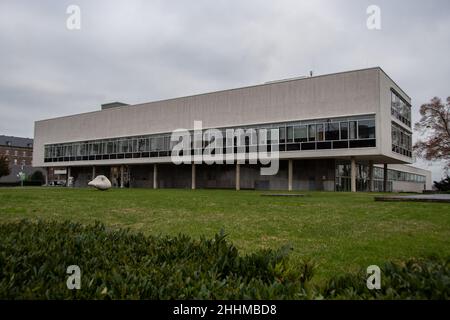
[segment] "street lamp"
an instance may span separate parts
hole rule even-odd
[[[23,165],[21,166],[21,170],[17,175],[17,177],[20,179],[21,183],[21,187],[23,187],[24,180],[26,179],[26,175],[23,171]]]

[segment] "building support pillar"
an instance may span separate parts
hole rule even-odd
[[[127,165],[127,186],[128,188],[132,188],[133,187],[133,183],[131,171],[132,167],[131,165]]]
[[[69,187],[69,179],[71,175],[71,167],[67,167],[66,170],[66,175],[67,177],[66,182],[66,186]]]
[[[157,181],[157,165],[156,162],[153,166],[153,189],[157,189],[158,188]]]
[[[48,186],[49,184],[49,167],[46,167],[45,170],[45,185]]]
[[[288,191],[292,191],[293,187],[293,161],[294,160],[290,159],[288,161]]]
[[[95,179],[96,175],[96,169],[94,165],[92,168],[92,180]]]
[[[192,163],[191,168],[192,168],[191,175],[191,186],[192,190],[195,190],[196,188],[196,164],[194,163]]]
[[[374,188],[373,173],[373,162],[371,159],[369,162],[368,171],[369,169],[368,176],[368,191],[371,192],[372,192]]]
[[[355,157],[351,157],[351,192],[356,192],[356,162]]]
[[[384,164],[383,177],[383,190],[384,192],[388,192],[387,189],[388,170],[388,165],[386,164]]]
[[[124,186],[124,167],[122,164],[120,167],[120,188],[123,188]]]
[[[235,183],[236,183],[235,187],[238,192],[240,189],[240,165],[237,161],[236,163],[236,172]]]

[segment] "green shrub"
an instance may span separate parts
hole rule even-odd
[[[439,181],[434,181],[434,186],[435,186],[437,190],[444,192],[450,192],[450,176],[446,176],[448,177],[442,179],[442,180],[438,182]]]
[[[251,255],[241,256],[236,248],[226,240],[224,234],[218,234],[212,239],[195,240],[183,235],[171,238],[146,236],[122,230],[109,230],[103,225],[83,226],[75,223],[37,222],[22,221],[17,223],[0,224],[0,299],[193,299],[284,299],[301,298],[304,293],[304,285],[312,276],[309,266],[293,267],[288,258],[288,249],[260,251]],[[66,284],[67,277],[66,270],[69,265],[78,265],[81,270],[81,290],[68,290]]]
[[[73,223],[34,222],[24,221],[0,224],[0,299],[297,299],[314,298],[337,299],[450,299],[450,260],[434,258],[409,260],[401,263],[386,263],[381,269],[381,290],[368,290],[366,286],[367,277],[365,270],[355,274],[344,274],[330,279],[324,286],[316,287],[309,283],[313,275],[314,264],[308,261],[294,264],[289,258],[290,247],[286,247],[276,250],[262,250],[249,255],[240,255],[238,250],[228,241],[223,233],[218,234],[212,239],[203,238],[196,240],[184,235],[169,237],[146,236],[124,230],[112,230],[99,223],[89,226]],[[81,290],[68,290],[66,284],[68,276],[66,272],[68,265],[78,265],[81,269]]]
[[[42,171],[37,170],[36,172],[35,170],[31,176],[29,176],[28,181],[36,183],[38,185],[43,185],[45,182],[45,177]]]
[[[426,259],[411,259],[405,262],[400,262],[396,263],[390,262],[386,263],[381,269],[381,288],[378,290],[369,290],[366,286],[367,275],[364,271],[354,274],[343,275],[330,280],[320,293],[324,298],[331,299],[437,299],[441,300],[450,298],[450,259],[442,259],[435,257],[430,257]]]

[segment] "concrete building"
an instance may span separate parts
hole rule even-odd
[[[311,77],[277,81],[246,87],[135,105],[116,103],[103,105],[102,110],[35,122],[35,149],[33,159],[33,166],[66,168],[75,186],[86,186],[88,181],[100,173],[110,177],[114,186],[165,188],[215,188],[355,191],[359,190],[420,191],[431,188],[431,172],[407,165],[412,162],[411,98],[379,67]],[[204,129],[215,128],[225,132],[228,128],[276,129],[279,134],[279,172],[272,176],[261,176],[259,164],[189,164],[175,165],[170,156],[174,143],[170,141],[171,133],[177,129],[184,128],[192,131],[196,120],[201,120]],[[245,140],[247,148],[262,141]],[[225,138],[223,151],[230,146]],[[198,151],[193,147],[192,153]]]
[[[18,176],[19,172],[24,172],[27,176],[31,175],[35,171],[32,167],[33,143],[33,139],[19,137],[0,135],[0,156],[5,157],[9,164],[10,174],[6,176],[0,178],[0,183],[13,183],[21,181]]]

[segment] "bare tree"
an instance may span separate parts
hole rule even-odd
[[[448,97],[445,104],[441,100],[440,98],[434,97],[429,103],[423,104],[420,108],[421,119],[415,125],[415,130],[419,131],[422,137],[414,146],[414,150],[418,156],[427,160],[443,160],[446,164],[446,170],[450,169],[450,97]]]
[[[7,162],[6,157],[2,156],[0,156],[0,179],[2,176],[6,176],[10,174],[9,165],[8,160]]]

